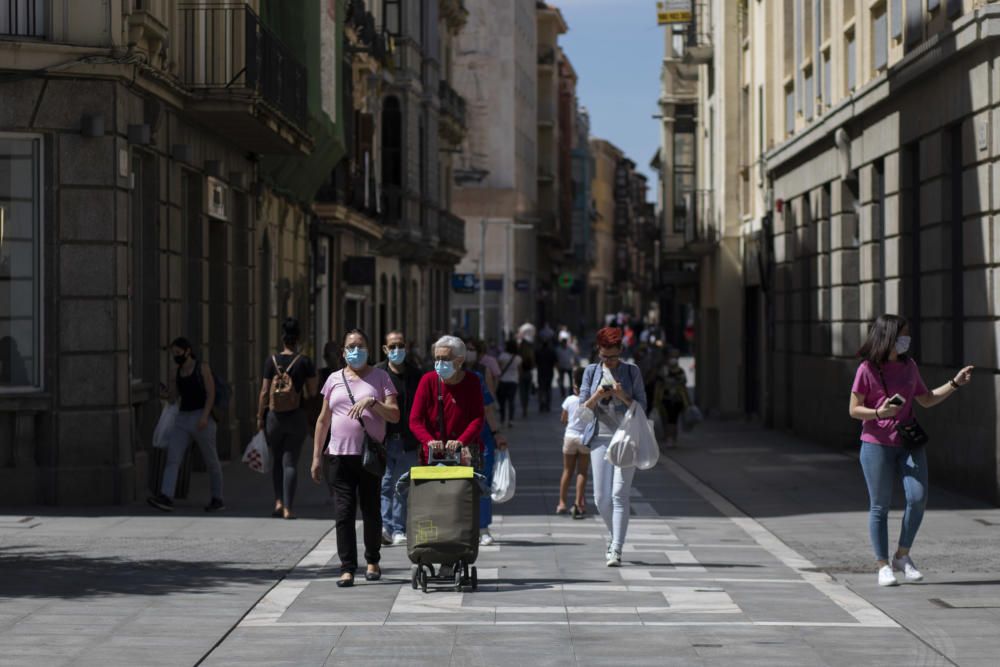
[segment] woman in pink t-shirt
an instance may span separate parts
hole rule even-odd
[[[382,529],[380,497],[381,479],[363,469],[362,455],[366,433],[379,442],[384,441],[387,422],[397,423],[400,417],[395,386],[386,371],[368,366],[368,340],[364,333],[356,329],[345,334],[343,354],[347,366],[329,376],[321,391],[324,401],[314,434],[314,453],[311,471],[313,480],[320,484],[322,477],[322,458],[324,453],[331,457],[330,482],[334,495],[337,544],[341,565],[341,575],[337,587],[352,587],[358,562],[355,522],[357,507],[361,507],[364,530],[365,557],[367,562],[366,581],[378,580],[382,574],[379,567]]]
[[[882,587],[898,584],[894,571],[902,571],[906,581],[918,581],[923,578],[908,555],[923,517],[927,491],[927,458],[924,447],[908,448],[896,427],[911,420],[914,401],[926,409],[937,405],[971,380],[972,366],[964,367],[950,382],[930,391],[922,380],[916,361],[906,356],[911,340],[908,323],[903,317],[882,314],[871,327],[867,339],[858,354],[862,361],[857,370],[850,399],[850,416],[863,422],[860,458],[870,498],[869,530],[871,543],[878,563],[878,582]],[[890,563],[888,551],[888,514],[895,477],[902,479],[906,501],[898,547]]]

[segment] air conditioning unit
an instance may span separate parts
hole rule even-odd
[[[209,217],[224,221],[228,221],[229,188],[224,182],[217,178],[210,176],[206,178],[206,211]]]

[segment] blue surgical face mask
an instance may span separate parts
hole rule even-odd
[[[368,356],[368,352],[366,348],[358,347],[354,347],[345,349],[345,359],[352,369],[356,370],[362,368],[367,362]]]
[[[911,336],[899,336],[895,344],[895,348],[897,353],[901,355],[906,353],[909,350],[911,342]]]
[[[454,362],[450,361],[435,361],[435,370],[440,378],[445,381],[454,376],[455,372]]]
[[[393,349],[388,352],[388,359],[392,364],[397,365],[401,365],[405,361],[406,355],[406,350],[397,348],[398,349]]]

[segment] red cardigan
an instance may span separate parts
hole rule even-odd
[[[426,461],[427,443],[436,440],[457,440],[466,445],[479,444],[484,423],[484,407],[482,387],[479,378],[467,371],[464,377],[457,385],[440,382],[436,372],[432,371],[422,376],[413,400],[409,418],[410,430],[421,445],[421,460]],[[438,405],[438,386],[443,388],[445,426],[446,434],[439,434]]]

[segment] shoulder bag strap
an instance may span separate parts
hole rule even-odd
[[[447,442],[448,439],[445,427],[445,421],[444,410],[445,404],[443,396],[443,383],[440,378],[437,378],[438,396],[438,406],[439,436],[443,442]]]
[[[291,369],[299,359],[301,356],[301,354],[299,354],[294,357],[292,361],[285,370],[286,373],[290,371]]]
[[[346,377],[346,372],[343,368],[341,372],[343,381],[353,407],[356,402],[352,392],[348,381]],[[357,419],[362,426],[364,432],[368,436],[367,430],[363,421],[360,415]]]
[[[275,355],[272,355],[271,359],[275,369],[276,374],[282,372],[282,370],[278,363]]]
[[[503,368],[500,373],[501,376],[506,373],[506,372],[512,364],[514,360],[516,355],[511,355],[511,356],[507,363]]]

